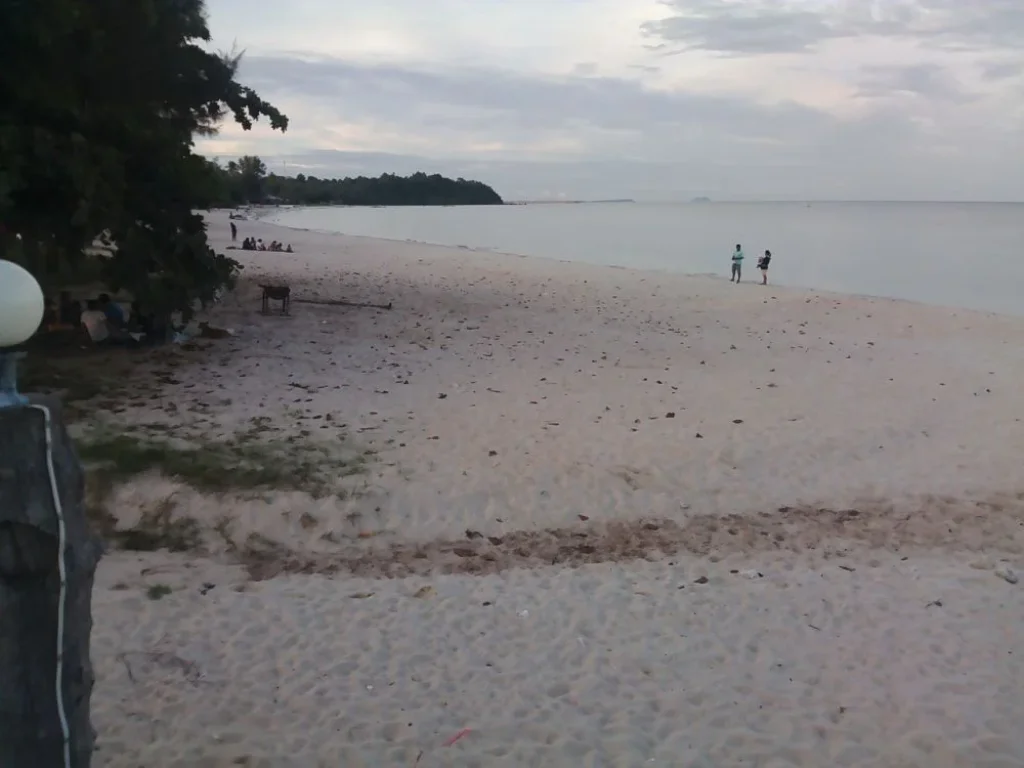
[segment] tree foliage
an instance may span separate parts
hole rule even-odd
[[[214,173],[219,175],[219,190],[221,194],[221,204],[234,202],[262,202],[265,195],[264,186],[267,169],[263,161],[258,156],[244,156],[235,161],[230,161],[225,169],[221,169],[218,165],[214,164]]]
[[[319,205],[324,204],[360,206],[371,205],[401,206],[456,205],[502,205],[502,198],[489,186],[481,182],[461,178],[452,179],[436,174],[429,175],[419,172],[406,177],[386,173],[378,177],[322,178],[302,174],[292,177],[267,173],[266,166],[259,157],[245,156],[229,162],[223,167],[213,164],[212,172],[219,176],[220,205],[227,207],[250,203],[276,202],[297,205]]]
[[[231,280],[238,264],[209,248],[202,219],[194,211],[215,201],[221,188],[218,172],[193,151],[194,137],[214,133],[223,120],[232,119],[247,129],[263,117],[277,130],[287,129],[287,117],[235,79],[239,59],[213,53],[202,0],[5,0],[0,5],[0,46],[4,62],[0,74],[0,255],[24,262],[46,286],[73,273],[86,261],[82,251],[100,236],[117,245],[111,258],[102,260],[102,275],[113,290],[127,289],[154,311],[187,310]]]

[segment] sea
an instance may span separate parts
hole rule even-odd
[[[756,260],[766,249],[772,252],[770,279],[772,283],[853,294],[897,298],[933,304],[1024,316],[1024,203],[798,202],[731,203],[727,202],[659,203],[548,203],[453,207],[335,207],[283,208],[267,218],[274,223],[301,229],[486,250],[494,252],[679,273],[728,277],[732,252],[739,243],[745,252],[745,280],[757,280]]]

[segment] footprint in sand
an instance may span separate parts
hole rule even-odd
[[[626,466],[612,470],[612,474],[621,479],[634,491],[638,490],[644,485],[644,481],[651,476],[648,472],[631,467]]]

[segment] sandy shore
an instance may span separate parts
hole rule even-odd
[[[94,722],[100,733],[97,765],[425,766],[1017,766],[1024,762],[1021,625],[1024,597],[1007,569],[1024,569],[1024,484],[1017,478],[1024,448],[1024,320],[905,303],[288,230],[242,221],[239,234],[291,242],[296,254],[233,252],[246,266],[239,289],[210,312],[213,323],[236,330],[167,382],[160,399],[110,417],[114,422],[157,424],[211,437],[232,436],[258,422],[272,441],[319,440],[365,462],[365,471],[335,478],[340,495],[318,500],[300,492],[213,497],[162,477],[140,477],[116,492],[111,508],[125,526],[149,506],[174,498],[174,514],[200,522],[205,554],[111,553],[101,564],[96,590]],[[290,318],[260,315],[257,283],[289,283],[295,298],[393,305],[391,310],[294,302]],[[237,544],[255,536],[267,546],[261,563],[235,566]],[[211,236],[227,245],[227,215],[211,215]],[[145,594],[155,584],[173,590],[157,601]]]

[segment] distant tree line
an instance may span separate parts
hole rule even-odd
[[[409,176],[385,174],[378,177],[322,178],[300,174],[293,177],[268,173],[264,162],[258,156],[245,156],[222,165],[213,162],[209,165],[214,199],[222,207],[232,207],[248,204],[276,203],[298,205],[404,206],[461,205],[501,205],[503,199],[489,186],[476,180],[452,179],[436,174],[415,173]]]

